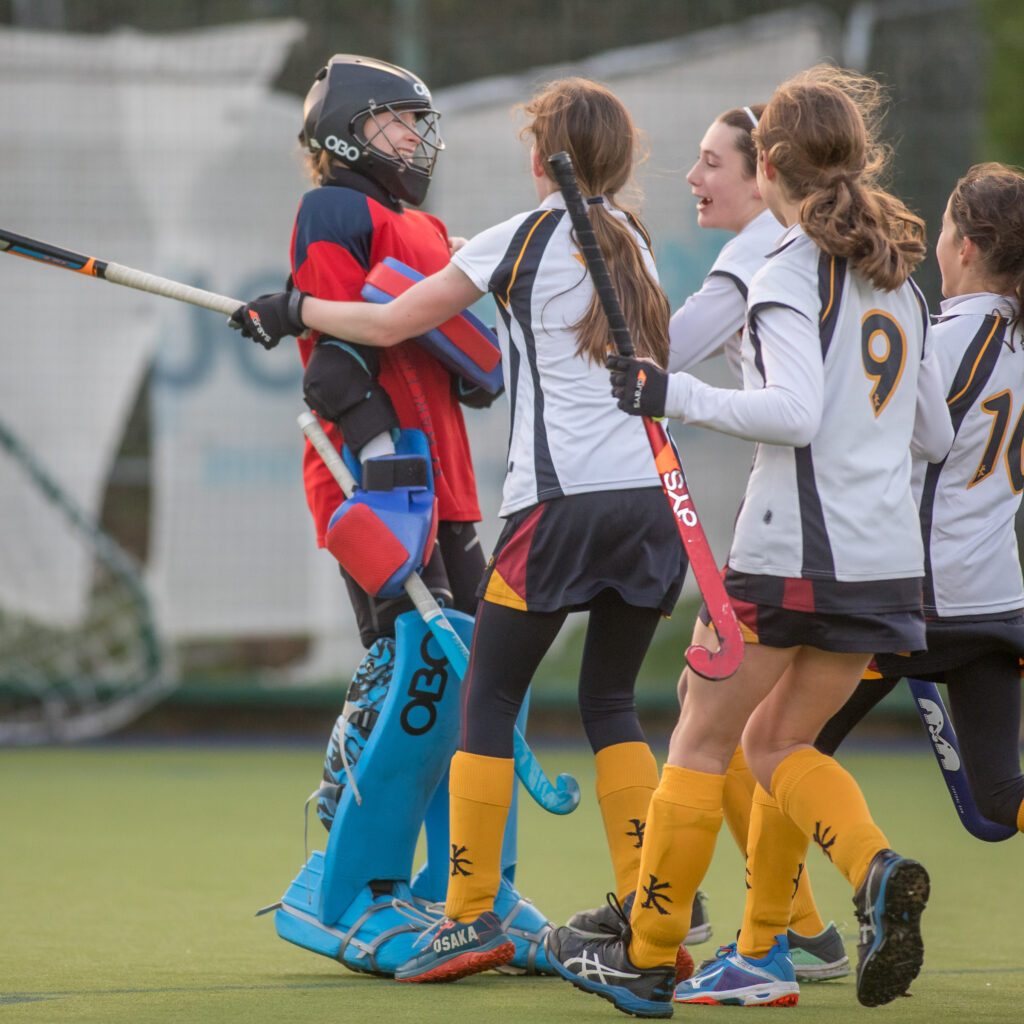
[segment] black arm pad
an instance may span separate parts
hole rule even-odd
[[[379,369],[379,355],[374,348],[322,338],[313,348],[303,376],[303,390],[306,403],[320,417],[336,424],[354,455],[370,440],[383,432],[399,428],[398,419],[389,396],[376,379]]]

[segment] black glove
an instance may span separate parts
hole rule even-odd
[[[665,416],[668,379],[668,373],[652,363],[634,358],[615,355],[607,357],[606,364],[611,372],[612,395],[618,400],[618,408],[629,414],[657,419]]]
[[[301,335],[306,329],[301,319],[301,308],[307,293],[295,289],[287,291],[262,295],[236,309],[229,319],[229,325],[240,330],[243,336],[251,338],[268,350],[274,348],[285,335]]]
[[[504,393],[503,385],[497,393],[492,394],[484,388],[461,376],[452,376],[452,386],[455,397],[460,403],[470,408],[483,409],[490,407],[497,398]]]

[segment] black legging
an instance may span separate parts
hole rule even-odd
[[[948,698],[970,791],[982,816],[996,823],[1016,828],[1019,810],[1024,799],[1024,774],[1020,771],[1019,736],[1021,708],[1021,682],[1017,654],[997,651],[982,656],[963,666],[945,671],[942,681],[947,684]],[[830,756],[861,719],[897,685],[899,677],[874,680],[863,680],[845,705],[824,726],[815,743],[816,748]]]
[[[512,758],[514,724],[535,671],[564,623],[568,611],[528,612],[484,602],[478,607],[470,660],[462,695],[462,750],[478,755]],[[603,590],[591,603],[580,671],[578,693],[580,713],[586,734],[594,752],[616,743],[646,740],[636,714],[634,691],[636,678],[660,617],[659,609],[630,606],[613,590]]]
[[[473,523],[443,521],[439,523],[433,556],[420,574],[435,599],[444,606],[472,615],[476,604],[476,590],[485,566],[485,558]],[[369,596],[339,565],[356,618],[362,644],[367,649],[380,637],[394,635],[395,621],[399,615],[413,610],[414,606],[406,594],[390,599]]]

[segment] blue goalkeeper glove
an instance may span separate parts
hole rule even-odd
[[[618,408],[629,414],[657,419],[665,416],[668,379],[668,373],[653,363],[631,357],[614,355],[607,358],[606,363],[611,373],[611,392],[618,401]]]

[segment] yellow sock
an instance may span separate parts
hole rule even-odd
[[[751,804],[756,784],[752,773],[747,764],[741,747],[737,747],[726,772],[723,796],[723,809],[725,822],[742,854],[746,855],[747,839],[751,813]]]
[[[804,862],[804,869],[800,874],[796,892],[793,898],[789,927],[800,935],[810,937],[820,934],[825,928],[825,924],[815,903],[808,870]]]
[[[626,742],[605,747],[596,753],[596,790],[614,871],[617,898],[621,901],[636,888],[642,847],[650,799],[659,782],[657,763],[648,745],[643,742]]]
[[[793,897],[804,868],[804,862],[809,839],[794,823],[783,814],[775,800],[758,785],[753,796],[747,856],[748,887],[744,915],[737,948],[741,955],[758,959],[769,953],[776,935],[785,934],[790,920]]]
[[[1024,803],[1023,801],[1018,809],[1016,821],[1018,831],[1024,831]]]
[[[741,853],[746,857],[751,808],[756,783],[743,755],[742,748],[738,746],[727,770],[723,800],[725,821]],[[825,927],[815,903],[806,864],[800,875],[796,893],[793,899],[790,927],[801,935],[812,936],[819,934]]]
[[[813,841],[856,889],[861,884],[873,855],[890,846],[887,839],[872,819],[864,797],[853,777],[832,758],[808,746],[786,757],[772,775],[772,791],[782,811]]]
[[[636,895],[631,915],[633,934],[629,950],[630,959],[638,967],[674,965],[679,946],[689,930],[693,898],[711,860],[722,819],[722,796],[724,777],[667,765],[663,768],[661,781],[650,802]]]
[[[509,758],[495,758],[458,751],[453,757],[450,770],[450,872],[445,913],[452,919],[464,922],[475,920],[480,914],[491,909],[500,884],[502,843],[514,785],[514,761]]]

